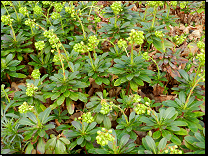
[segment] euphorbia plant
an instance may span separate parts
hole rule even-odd
[[[144,62],[142,55],[134,54],[133,47],[134,44],[139,44],[141,49],[141,45],[143,42],[144,37],[143,36],[143,32],[139,31],[132,30],[128,39],[131,45],[131,55],[128,57],[123,55],[122,57],[121,55],[121,59],[114,59],[114,61],[116,64],[107,71],[118,76],[119,78],[114,82],[114,86],[118,86],[123,83],[128,81],[128,85],[126,90],[126,94],[129,94],[131,88],[133,91],[137,91],[139,85],[143,86],[144,85],[143,81],[145,81],[149,83],[151,82],[151,79],[148,77],[151,76],[153,73],[153,71],[147,69],[150,63],[148,62]],[[133,56],[136,55],[136,57]]]

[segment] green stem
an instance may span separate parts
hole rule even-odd
[[[199,64],[199,66],[197,70],[196,74],[194,78],[194,81],[192,82],[192,86],[195,84],[197,76],[200,71],[201,64]]]
[[[117,28],[117,23],[116,25],[117,21],[117,14],[115,14],[115,22],[114,27]]]
[[[133,65],[133,43],[131,46],[131,65]]]
[[[145,12],[144,16],[143,21],[145,21],[147,9],[149,7],[147,6],[145,10]]]
[[[155,19],[157,11],[156,13],[156,6],[154,6],[154,12],[153,10],[154,15],[152,23],[152,27],[151,25],[152,29],[154,26]]]
[[[19,17],[17,12],[12,2],[9,2],[12,4],[12,8],[13,7],[17,17],[17,21],[19,22]]]
[[[63,74],[64,78],[64,82],[66,80],[65,75],[65,71],[63,62],[61,56],[60,51],[57,45],[56,46],[58,53],[59,58],[62,65]]]
[[[91,65],[94,71],[95,71],[95,69],[91,56],[90,52],[88,50],[88,55],[90,59]]]
[[[189,101],[189,99],[194,89],[198,83],[203,77],[200,77],[195,83],[191,90],[190,91],[190,92],[184,105],[184,110],[185,110]],[[196,74],[196,76],[197,76],[197,75]]]
[[[76,15],[82,28],[84,40],[86,39],[86,37],[83,25],[80,19],[78,14],[76,12]]]
[[[166,52],[165,49],[164,43],[164,39],[162,38],[161,37],[162,43],[163,52]]]
[[[2,88],[4,93],[5,94],[8,101],[10,104],[10,100],[7,94],[4,89],[5,88]]]
[[[154,59],[150,57],[152,61],[156,64],[158,72],[158,81],[160,77],[159,67],[155,60]]]
[[[168,8],[167,17],[168,18],[170,10],[170,6],[168,4]]]
[[[114,104],[111,106],[119,108],[122,113],[124,116],[127,124],[129,124],[129,122],[127,118],[127,117],[122,109],[118,106]]]

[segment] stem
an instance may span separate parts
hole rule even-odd
[[[5,91],[3,87],[3,91],[6,96],[7,99],[10,104],[10,100],[6,92]]]
[[[64,34],[64,30],[62,20],[62,18],[60,18],[62,30],[63,32],[63,36]]]
[[[153,20],[152,23],[152,27],[151,25],[152,29],[154,27],[154,23],[156,15],[156,6],[154,6],[154,12],[153,10],[154,14]]]
[[[162,38],[161,37],[162,41],[162,47],[164,52],[166,52],[165,49],[164,43],[164,39]]]
[[[160,77],[159,67],[155,60],[151,57],[150,57],[152,61],[156,64],[158,72],[158,81]]]
[[[170,6],[168,4],[168,8],[167,17],[165,18],[168,18],[170,10]]]
[[[123,114],[125,118],[127,124],[129,124],[127,117],[122,109],[118,106],[114,104],[111,106],[119,108],[120,110]]]
[[[62,60],[59,48],[58,48],[56,44],[56,47],[58,51],[59,58],[62,65],[63,74],[64,78],[64,82],[66,80],[65,76],[65,72],[64,65],[62,61]]]
[[[91,56],[90,52],[88,50],[88,55],[90,59],[91,65],[94,71],[95,71],[95,69]]]
[[[19,19],[18,14],[12,2],[9,2],[12,4],[12,8],[13,7],[17,17],[17,21],[19,22]]]
[[[131,46],[131,65],[133,65],[133,43]]]
[[[126,91],[126,95],[130,96],[129,95],[130,91],[129,87],[130,89],[130,82],[129,80],[128,85]]]
[[[82,28],[84,40],[86,39],[86,37],[85,33],[84,28],[80,19],[77,13],[76,14],[76,15]]]
[[[117,23],[116,25],[117,21],[117,13],[115,16],[115,22],[114,27],[117,28]]]
[[[192,88],[188,96],[184,106],[184,110],[185,110],[189,101],[189,99],[194,89],[200,80],[201,79],[204,77],[200,77],[196,82]]]
[[[149,7],[147,6],[145,10],[145,12],[144,16],[143,21],[145,21],[147,9]]]
[[[8,25],[11,27],[14,39],[16,42],[16,36],[14,30],[12,26],[12,21],[11,24]],[[6,11],[8,15],[10,15],[7,9],[6,10],[6,6],[3,4]]]

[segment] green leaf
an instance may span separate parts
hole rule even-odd
[[[170,107],[166,109],[164,114],[163,117],[164,120],[172,118],[175,114],[176,112],[175,113],[175,108],[174,107]]]
[[[159,151],[163,151],[161,150],[165,149],[167,142],[167,138],[162,138],[159,143],[158,146]]]
[[[174,131],[174,134],[181,135],[187,135],[188,134],[187,130],[186,130],[182,128],[181,127],[179,131]]]
[[[38,123],[38,121],[35,115],[31,112],[27,112],[28,117],[35,123]]]
[[[114,82],[114,86],[119,86],[121,83],[121,78],[119,78]]]
[[[184,79],[188,82],[189,80],[189,76],[185,70],[181,69],[179,69],[179,72]]]
[[[131,73],[126,76],[126,77],[129,81],[133,79],[132,78],[135,76],[133,75],[135,74]]]
[[[47,118],[49,115],[51,111],[51,109],[49,106],[45,111],[40,113],[38,116],[42,123],[45,124],[47,122]]]
[[[157,139],[161,136],[161,132],[159,131],[155,131],[153,134],[153,138],[156,139]]]
[[[103,121],[104,117],[104,115],[100,113],[99,112],[96,116],[95,121],[99,124]]]
[[[126,134],[123,136],[122,137],[119,144],[119,147],[121,150],[123,146],[128,142],[130,135],[128,134]]]
[[[147,135],[145,138],[146,142],[148,145],[152,150],[155,155],[156,153],[156,146],[154,140],[152,139],[153,138]]]
[[[147,76],[145,75],[141,75],[138,77],[144,81],[149,82],[147,83],[151,83],[151,79]]]
[[[56,94],[55,92],[51,98],[51,100],[53,100],[57,99],[60,95],[61,93],[60,92],[56,92]]]
[[[66,97],[62,94],[57,100],[57,104],[60,105],[64,102],[65,98]]]
[[[64,93],[66,91],[67,87],[68,86],[63,86],[60,91],[62,92],[60,93]]]
[[[106,129],[110,129],[111,127],[111,122],[109,117],[105,115],[104,116],[104,121],[103,119],[104,126]]]
[[[46,144],[45,147],[46,149],[51,148],[53,149],[51,150],[54,150],[56,143],[56,137],[49,139]]]
[[[134,81],[130,81],[130,86],[133,91],[137,91],[138,90],[138,86]]]
[[[61,137],[58,139],[60,140],[65,144],[70,144],[70,142],[67,138]]]
[[[167,130],[162,130],[162,136],[164,137],[169,141],[170,140],[172,135],[170,134],[172,133]]]
[[[107,85],[111,84],[110,83],[110,81],[106,78],[102,78],[102,82]]]
[[[95,83],[99,85],[103,84],[102,83],[102,78],[98,77],[95,79]]]
[[[32,151],[34,148],[31,142],[27,145],[27,148],[25,150],[25,154],[32,154]]]
[[[87,131],[89,131],[93,129],[97,124],[96,122],[92,122],[88,127],[86,130]]]
[[[184,121],[174,121],[170,124],[173,126],[187,126],[188,124]]]
[[[77,139],[77,144],[80,145],[84,140],[84,136],[83,138],[82,136]]]
[[[44,143],[43,138],[40,138],[37,145],[37,153],[40,154],[44,154],[45,152],[45,141]]]
[[[9,54],[8,56],[7,54],[6,60],[6,64],[7,64],[14,58],[13,54]],[[20,62],[20,61],[19,60],[19,62]]]
[[[74,112],[75,106],[73,102],[70,98],[66,98],[66,106],[69,114],[73,114]]]
[[[65,154],[66,152],[66,148],[64,144],[64,143],[59,140],[57,140],[55,150],[55,154]]]
[[[46,135],[45,130],[41,129],[40,129],[39,133],[37,134],[41,137],[44,137],[45,133]]]
[[[181,145],[181,140],[176,136],[172,134],[171,141],[177,145]]]
[[[67,89],[63,94],[65,97],[69,97],[70,93],[71,92]]]
[[[81,130],[80,124],[76,121],[72,121],[71,123],[78,131]]]
[[[20,119],[19,123],[22,125],[26,125],[33,126],[36,124],[32,123],[32,121],[27,118],[23,117],[24,118]]]
[[[175,45],[173,43],[165,39],[164,40],[164,44],[165,48],[171,48]]]
[[[78,95],[78,94],[74,92],[70,92],[70,98],[75,101],[77,101],[79,96]]]
[[[135,78],[137,77],[133,78],[133,79],[138,85],[143,86],[144,86],[144,85],[143,81],[139,78]]]

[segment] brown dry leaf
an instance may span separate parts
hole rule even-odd
[[[154,97],[155,103],[160,103],[167,100],[171,100],[175,99],[176,96],[174,95],[162,95],[160,96],[156,96]]]
[[[191,40],[193,40],[194,38],[195,41],[199,38],[201,37],[201,33],[200,30],[195,30],[187,37]]]
[[[182,52],[181,56],[188,56],[190,52],[191,53],[193,54],[193,55],[197,52],[199,48],[198,48],[196,43],[191,42],[191,44],[190,42],[186,48],[185,47],[183,54]]]
[[[79,110],[75,110],[77,111],[72,115],[71,114],[70,119],[69,119],[64,123],[71,123],[74,119],[82,116],[83,112]]]
[[[170,69],[172,68],[168,66],[167,68],[166,68],[168,73],[174,78],[178,76],[179,77],[181,77],[177,69],[172,70],[174,69]]]
[[[154,86],[153,87],[153,92],[154,96],[160,95],[163,94],[164,89],[165,88],[157,85],[156,85]]]
[[[99,88],[101,87],[97,84],[96,84],[94,79],[93,78],[89,78],[89,81],[93,88]]]

